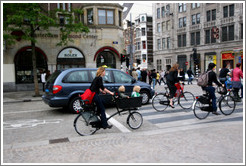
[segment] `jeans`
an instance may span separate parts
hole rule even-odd
[[[215,88],[211,86],[207,86],[209,87],[204,87],[204,90],[210,93],[209,94],[210,99],[212,99],[212,103],[213,111],[217,111],[216,99],[215,92]]]
[[[156,79],[154,78],[152,79],[153,85],[153,89],[155,89],[155,85]]]
[[[189,83],[193,84],[192,83],[193,78],[191,77],[189,77],[188,81],[188,85]]]
[[[106,116],[105,111],[105,110],[102,99],[100,97],[96,92],[93,99],[93,101],[96,103],[97,107],[97,111],[100,112],[100,116],[102,125],[102,127],[107,127],[108,125]]]

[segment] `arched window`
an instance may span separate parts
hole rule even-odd
[[[18,51],[15,57],[14,64],[15,62],[15,67],[16,83],[33,83],[34,81],[33,71],[32,56],[32,52],[31,47],[24,47]],[[38,81],[41,82],[40,77],[40,70],[45,71],[48,69],[47,64],[47,58],[43,51],[40,49],[36,47],[36,64],[38,77]]]
[[[116,68],[116,60],[114,54],[110,51],[103,51],[99,53],[96,60],[97,66],[98,67],[105,65],[111,68]]]

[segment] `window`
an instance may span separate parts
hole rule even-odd
[[[171,20],[167,21],[166,22],[167,25],[166,26],[167,30],[170,30],[170,21]]]
[[[170,37],[168,37],[167,40],[167,49],[171,48],[170,47]]]
[[[192,9],[199,8],[200,7],[200,3],[192,3],[191,7]]]
[[[140,44],[142,43],[138,42],[137,43],[137,50],[140,50]]]
[[[160,19],[160,8],[157,8],[157,19]]]
[[[222,27],[222,41],[229,41],[234,40],[234,25],[231,25],[227,27]]]
[[[142,36],[145,36],[145,28],[142,28]]]
[[[113,24],[114,22],[114,17],[113,10],[109,10],[99,9],[98,12],[98,20],[99,24]]]
[[[89,81],[88,71],[77,71],[69,73],[67,76],[66,75],[63,81],[66,83],[88,83]]]
[[[161,31],[161,26],[159,22],[157,25],[157,32],[160,33]]]
[[[137,28],[136,31],[136,37],[140,37],[140,33],[141,33],[139,28]]]
[[[130,76],[123,72],[119,71],[113,71],[115,82],[116,83],[131,83],[132,80]]]
[[[186,17],[182,17],[184,18],[179,18],[179,28],[186,27]]]
[[[229,4],[229,8],[228,6],[224,6],[223,9],[223,16],[224,18],[229,17],[235,16],[234,15],[234,4],[230,5]]]
[[[93,23],[93,9],[87,9],[87,23],[90,25],[94,24]]]
[[[118,12],[119,20],[119,25],[121,28],[122,24],[122,12],[120,11]]]
[[[178,35],[178,47],[185,47],[186,45],[186,34],[181,34],[183,35]]]
[[[67,11],[71,11],[71,3],[57,3],[57,9],[66,10]]]
[[[179,3],[179,12],[185,12],[186,10],[186,3]]]
[[[213,9],[212,12],[212,21],[215,20],[216,20],[216,9]]]
[[[146,49],[146,41],[142,41],[142,49]]]
[[[66,24],[68,24],[68,21],[69,17],[64,16],[66,15],[58,14],[59,20],[60,25],[63,26]]]
[[[240,24],[241,28],[241,33],[240,38],[243,39],[243,24]]]
[[[157,39],[157,44],[158,50],[161,50],[161,40],[159,39]]]
[[[207,22],[209,22],[211,18],[211,14],[210,16],[211,11],[209,11],[211,10],[207,11]]]
[[[162,22],[162,32],[165,32],[166,30],[166,22]]]
[[[143,15],[141,18],[141,22],[144,22],[145,21],[145,17]]]
[[[164,5],[161,9],[161,13],[162,17],[165,17],[165,9]]]
[[[192,15],[192,25],[199,24],[200,24],[200,13],[199,13]]]
[[[192,33],[191,34],[191,45],[200,45],[200,32],[194,32]]]
[[[162,60],[161,59],[157,59],[157,71],[162,70]]]
[[[165,40],[167,39],[163,38],[162,39],[162,49],[165,49]]]

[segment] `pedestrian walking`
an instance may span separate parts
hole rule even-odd
[[[153,89],[155,89],[155,86],[157,74],[156,73],[154,68],[151,73],[151,76],[153,85]]]
[[[243,97],[243,87],[241,81],[242,78],[243,80],[243,74],[241,68],[240,70],[241,63],[237,63],[236,66],[236,68],[232,70],[231,74],[232,78],[231,76],[232,84],[232,88],[234,89],[233,92],[235,97],[235,101],[240,102],[238,101],[242,101],[241,100],[238,93],[239,93],[239,89],[241,89],[241,97]]]
[[[138,73],[137,73],[135,68],[133,68],[132,73],[132,77],[136,79],[137,81],[138,79]]]
[[[143,68],[141,72],[141,77],[143,82],[146,82],[147,77],[147,73],[145,68]]]
[[[161,70],[160,77],[161,77],[160,80],[160,86],[162,81],[165,85],[166,83],[164,79],[165,79],[165,71]]]
[[[156,73],[157,77],[156,75],[156,81],[155,85],[158,83],[160,86],[160,75],[158,71]]]
[[[151,70],[150,69],[148,72],[149,85],[151,85],[152,81],[151,73],[152,74]]]
[[[187,71],[187,74],[189,78],[188,79],[188,85],[191,84],[192,84],[192,79],[193,81],[194,74],[191,69],[190,67]]]
[[[136,71],[138,74],[138,80],[141,81],[141,71],[139,66]]]
[[[114,93],[105,88],[103,84],[103,78],[101,78],[105,76],[105,68],[103,67],[99,67],[97,71],[96,76],[92,82],[90,88],[91,91],[96,93],[95,94],[93,100],[96,104],[97,106],[97,110],[100,114],[102,126],[104,129],[109,128],[109,129],[112,128],[112,125],[109,125],[107,122],[106,116],[105,114],[105,110],[102,99],[101,98],[99,95],[100,92],[104,94],[109,93],[110,95],[114,95]]]
[[[46,78],[46,71],[45,73],[42,69],[41,71],[41,79],[43,90],[43,92],[45,92],[45,88]]]

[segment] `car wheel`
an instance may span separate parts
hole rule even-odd
[[[141,91],[140,93],[143,98],[142,101],[143,106],[144,105],[149,103],[149,101],[150,97],[148,96],[150,96],[148,92],[146,91]]]
[[[73,113],[77,113],[77,111],[79,111],[81,109],[80,100],[82,98],[78,97],[74,97],[74,98],[70,100],[69,105],[69,110]]]

